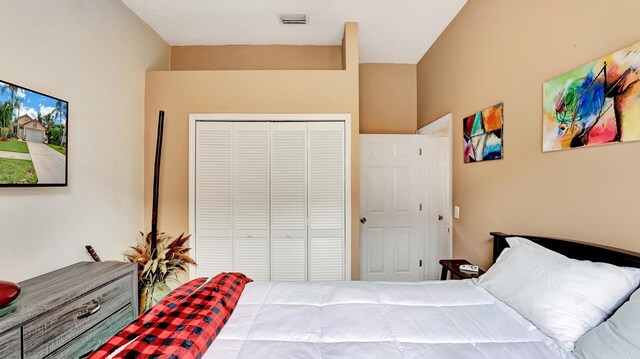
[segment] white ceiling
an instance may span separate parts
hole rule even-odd
[[[344,22],[355,21],[360,23],[360,63],[417,63],[468,0],[121,0],[171,45],[267,45],[272,44],[295,45],[341,45]],[[281,26],[277,15],[282,13],[306,13],[309,19],[309,25]]]

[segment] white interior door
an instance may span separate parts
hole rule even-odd
[[[427,264],[425,268],[425,278],[431,280],[440,278],[441,267],[438,263],[439,259],[451,258],[452,254],[451,242],[452,236],[452,193],[451,188],[452,184],[451,153],[451,116],[448,115],[420,130],[424,138],[426,176],[425,199],[426,210],[425,215],[425,258]]]
[[[440,132],[433,135],[435,151],[433,155],[434,164],[435,182],[436,212],[433,220],[435,224],[437,238],[436,243],[438,258],[451,258],[451,216],[452,212],[451,203],[451,143],[447,133]],[[437,267],[432,275],[435,280],[440,273]]]
[[[423,183],[423,165],[419,155],[421,140],[420,135],[360,135],[360,213],[365,223],[361,224],[361,279],[368,280],[416,281],[422,279],[422,230],[421,203]]]
[[[344,280],[346,271],[347,213],[347,188],[345,122],[280,122],[258,121],[237,122],[215,121],[193,121],[190,129],[191,143],[190,183],[191,229],[194,236],[193,248],[198,266],[194,267],[194,276],[213,276],[221,272],[238,271],[257,281]]]
[[[438,133],[435,138],[437,151],[436,158],[437,164],[436,168],[437,174],[436,188],[437,198],[437,212],[438,250],[440,258],[450,258],[452,250],[450,247],[451,241],[452,204],[451,193],[451,180],[452,176],[451,161],[451,143],[448,134]]]

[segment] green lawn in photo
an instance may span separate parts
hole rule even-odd
[[[53,144],[48,144],[48,146],[54,149],[60,153],[66,156],[66,149],[67,148],[63,147]]]
[[[0,151],[5,151],[23,153],[29,153],[28,147],[26,143],[27,142],[20,141],[17,139],[13,138],[5,142],[4,141],[0,141]]]
[[[36,184],[38,181],[32,161],[28,160],[10,159],[0,158],[0,184]]]

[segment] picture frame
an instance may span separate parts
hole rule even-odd
[[[69,158],[68,149],[69,127],[69,101],[7,81],[0,80],[0,187],[68,187],[68,170]]]

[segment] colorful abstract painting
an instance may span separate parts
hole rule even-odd
[[[637,43],[544,83],[543,90],[543,151],[552,151],[571,148],[640,140],[640,43]]]
[[[464,163],[503,159],[503,136],[502,132],[503,126],[503,104],[501,103],[474,114],[465,118],[463,123],[464,141]]]

